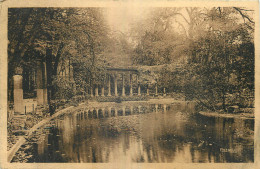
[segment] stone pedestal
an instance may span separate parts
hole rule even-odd
[[[37,105],[43,105],[44,103],[44,89],[37,89]]]
[[[14,84],[14,112],[21,113],[25,113],[25,111],[23,101],[23,96],[22,81],[23,77],[20,75],[15,75],[13,76]]]

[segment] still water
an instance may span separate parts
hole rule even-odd
[[[215,162],[254,162],[254,144],[253,140],[254,126],[254,120],[249,120],[207,117],[201,115],[195,112],[193,103],[153,104],[146,103],[140,104],[128,104],[116,104],[108,106],[92,108],[84,108],[79,111],[64,115],[51,122],[51,127],[45,129],[48,133],[44,135],[34,144],[33,157],[29,162],[55,162],[88,163],[93,162],[100,163],[115,162],[134,163],[138,162],[169,163],[179,162],[184,163],[200,162],[204,163]]]

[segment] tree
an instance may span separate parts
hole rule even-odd
[[[228,8],[220,13],[214,7],[208,14],[206,19],[208,28],[207,34],[200,38],[192,47],[192,56],[190,62],[190,64],[196,65],[189,71],[193,71],[196,78],[197,87],[191,92],[195,97],[206,105],[209,109],[214,110],[216,109],[216,105],[220,102],[222,103],[222,110],[227,112],[227,106],[233,103],[227,101],[227,96],[234,94],[248,87],[241,87],[243,83],[251,86],[250,88],[251,92],[254,87],[252,86],[254,73],[253,72],[254,62],[253,64],[254,52],[252,30],[248,29],[244,23],[239,23],[239,16],[232,17],[234,13],[232,8]],[[238,77],[244,76],[242,72],[247,72],[250,78],[242,80]],[[245,59],[246,60],[250,61],[251,68],[246,67]],[[240,51],[246,51],[249,53],[246,54]]]
[[[97,74],[99,74],[99,70],[97,69],[100,65],[103,49],[102,43],[106,40],[107,31],[105,22],[103,18],[101,9],[97,8],[88,8],[84,9],[80,8],[31,8],[21,9],[23,8],[16,9],[9,9],[9,35],[8,33],[9,45],[8,51],[9,57],[9,80],[12,76],[16,67],[33,67],[35,68],[37,60],[46,63],[47,77],[47,88],[49,92],[49,96],[48,100],[54,99],[56,86],[55,86],[54,81],[57,75],[57,69],[61,59],[66,57],[71,59],[71,61],[75,67],[80,64],[75,63],[83,57],[87,58],[83,62],[90,72],[91,79],[96,79]],[[75,72],[75,78],[76,76],[82,72]]]

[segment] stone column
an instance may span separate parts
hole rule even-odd
[[[156,82],[155,87],[155,96],[158,96],[158,87]]]
[[[38,61],[37,64],[37,75],[36,79],[37,78],[36,82],[37,86],[37,105],[43,105],[44,103],[44,94],[43,85],[44,87],[43,82],[43,71],[42,66],[43,68],[41,61]]]
[[[104,96],[102,97],[106,96],[104,94],[104,84],[101,89],[101,96]]]
[[[95,90],[95,96],[99,96],[98,91],[98,85],[96,85]]]
[[[130,74],[130,96],[133,96],[132,81],[132,74]]]
[[[163,92],[163,96],[166,96],[166,89],[164,87]]]
[[[111,88],[110,79],[110,75],[108,75],[108,96],[111,96]]]
[[[141,96],[141,90],[140,83],[138,83],[138,96]]]
[[[138,96],[141,96],[141,88],[139,79],[139,75],[137,76],[138,88]]]
[[[147,96],[149,96],[149,84],[147,84]]]
[[[118,93],[117,88],[117,77],[115,73],[114,78],[114,84],[115,92],[115,96],[118,96],[118,94],[117,91]]]
[[[125,85],[124,78],[124,74],[122,74],[122,96],[125,96]]]
[[[14,86],[14,112],[20,113],[24,113],[25,111],[23,103],[23,96],[22,81],[23,77],[20,75],[15,75],[13,76]]]
[[[93,88],[91,87],[90,89],[90,93],[91,97],[94,97],[93,92]]]

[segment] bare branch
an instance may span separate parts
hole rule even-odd
[[[235,7],[233,7],[235,10],[239,12],[242,17],[247,19],[249,22],[254,23],[256,22],[253,21],[246,15],[242,12],[243,9]]]

